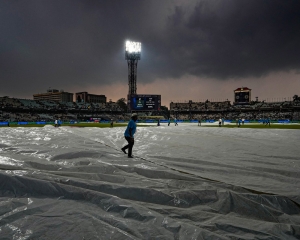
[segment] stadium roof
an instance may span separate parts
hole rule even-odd
[[[241,87],[243,88],[238,88],[233,91],[251,91],[251,89],[246,87]]]

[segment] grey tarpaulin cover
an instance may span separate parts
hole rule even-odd
[[[135,159],[129,159],[119,150],[125,143],[123,136],[124,128],[103,129],[99,128],[75,128],[67,127],[55,128],[51,126],[40,128],[0,128],[0,239],[24,240],[29,239],[265,239],[300,239],[300,166],[299,162],[300,144],[300,132],[291,130],[257,129],[238,129],[198,127],[194,124],[182,124],[177,127],[173,126],[149,127],[138,127],[134,148]]]

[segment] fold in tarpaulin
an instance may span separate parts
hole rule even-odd
[[[197,124],[182,124],[178,126],[138,127],[133,152],[136,158],[130,159],[119,149],[126,144],[123,136],[124,128],[75,128],[67,127],[55,128],[51,126],[40,128],[0,128],[0,239],[168,239],[300,239],[300,214],[299,149],[298,144],[300,139],[298,131],[290,130],[260,129],[216,128],[197,127]]]

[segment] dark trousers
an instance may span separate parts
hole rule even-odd
[[[123,148],[124,150],[128,149],[128,156],[132,156],[132,150],[134,143],[134,138],[132,141],[130,137],[125,137],[126,141],[127,139],[128,145],[124,146]]]

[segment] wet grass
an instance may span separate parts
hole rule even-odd
[[[110,123],[78,123],[74,124],[62,124],[62,126],[79,127],[91,127],[106,128],[111,127]],[[123,127],[127,126],[127,123],[115,123],[114,122],[113,127]]]
[[[300,124],[272,124],[269,126],[270,125],[258,124],[243,124],[245,125],[241,125],[239,128],[247,128],[264,129],[300,129]],[[239,125],[223,125],[222,128],[238,128],[238,126]],[[220,127],[217,125],[207,125],[204,127]]]
[[[240,128],[245,128],[266,129],[300,129],[300,124],[273,124],[269,125],[257,124],[245,124],[240,126]],[[75,124],[62,124],[62,126],[77,127],[93,127],[104,128],[108,128],[110,127],[110,123],[77,123]],[[12,124],[9,126],[14,128],[17,127],[44,127],[45,125],[43,124],[32,124],[24,125]],[[126,127],[128,123],[114,123],[113,127]],[[233,125],[223,125],[222,128],[237,128],[239,127],[235,124],[231,124]],[[217,124],[215,125],[202,125],[202,127],[219,127]],[[154,127],[157,125],[137,125],[140,127]],[[54,126],[54,124],[47,124],[47,125]],[[0,126],[0,128],[2,127],[3,128],[8,126]]]
[[[94,127],[103,128],[107,128],[111,127],[110,123],[77,123],[75,124],[63,124],[60,126],[78,127]],[[9,128],[10,127],[14,127],[12,128],[19,127],[42,127],[47,126],[43,124],[30,124],[26,125],[10,124]],[[115,123],[114,122],[113,127],[126,127],[127,125],[127,123]],[[142,125],[142,127],[148,127],[152,125],[150,125]],[[47,125],[54,126],[54,124],[47,124]],[[9,127],[7,126],[0,126],[0,128],[3,127]]]

